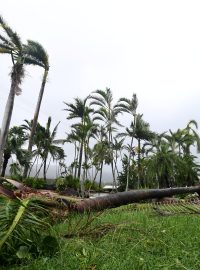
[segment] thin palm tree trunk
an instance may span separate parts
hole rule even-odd
[[[31,154],[33,143],[33,138],[36,131],[36,130],[38,119],[40,109],[43,96],[45,87],[48,74],[48,70],[45,70],[44,73],[42,82],[37,102],[35,111],[32,125],[30,134],[28,148],[28,152],[30,152]],[[28,166],[25,166],[24,172],[23,176],[26,177],[28,172]]]
[[[39,169],[36,173],[34,177],[34,178],[38,177],[44,163],[45,162],[42,162]]]
[[[130,170],[130,166],[131,152],[129,154],[128,164],[127,173],[127,180],[126,187],[125,191],[128,191],[129,184]],[[136,125],[137,117],[136,113],[134,116],[134,124],[133,126],[135,130]],[[136,134],[133,134],[131,140],[131,150],[132,150],[134,135]]]
[[[52,158],[52,155],[49,160],[49,161],[48,165],[46,169],[46,174],[48,170],[49,169]]]
[[[83,140],[80,145],[79,158],[78,173],[78,177],[80,180],[81,172],[82,161],[83,149]]]
[[[32,169],[38,158],[37,154],[35,158],[35,159],[32,164],[29,170],[28,177],[29,177]]]
[[[11,156],[12,155],[4,155],[4,157],[2,169],[1,176],[4,177],[5,175],[6,170],[8,162]]]
[[[46,182],[46,168],[47,162],[47,158],[44,159],[43,173],[43,177],[45,182]]]
[[[103,161],[101,164],[100,172],[99,185],[99,190],[101,187],[102,181],[102,177],[103,165]]]
[[[83,148],[84,144],[83,139],[80,146],[79,158],[79,162],[78,173],[78,177],[80,181],[81,193],[82,198],[84,198],[85,193],[84,186],[84,179],[81,179],[81,168],[82,164]]]
[[[12,80],[11,86],[5,109],[2,123],[0,137],[0,172],[2,167],[3,161],[3,155],[4,149],[6,142],[7,137],[8,135],[11,118],[13,110],[15,95],[15,90],[18,85],[16,85],[15,81]]]
[[[133,135],[131,138],[130,153],[129,151],[128,161],[127,172],[126,187],[125,191],[128,191],[129,185],[130,170],[130,165],[131,157],[131,153],[133,145],[133,141],[134,137]]]
[[[138,141],[138,188],[140,187],[140,183],[143,187],[143,180],[141,178],[141,143],[139,138]]]

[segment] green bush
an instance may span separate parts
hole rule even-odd
[[[95,182],[93,182],[88,179],[86,179],[84,183],[85,190],[99,190],[98,184]]]
[[[67,188],[72,188],[78,191],[79,189],[80,191],[80,182],[79,178],[75,178],[71,175],[68,175],[64,178],[60,178],[56,179],[55,186],[56,184],[56,188],[58,191],[62,191],[66,189]],[[84,183],[85,190],[98,190],[98,184],[90,181],[89,179],[86,179]]]
[[[24,184],[30,187],[38,189],[43,188],[44,188],[45,184],[45,182],[43,178],[36,178],[32,177],[28,177],[24,179],[23,182]]]
[[[79,190],[80,188],[80,182],[79,178],[75,178],[71,175],[67,175],[65,178],[67,185],[67,187],[72,188],[76,189],[74,190]]]
[[[67,182],[65,178],[60,178],[56,179],[55,183],[56,189],[57,191],[61,191],[65,190],[67,186]]]
[[[11,177],[11,179],[18,181],[22,181],[23,177],[19,174],[17,174],[9,176]]]

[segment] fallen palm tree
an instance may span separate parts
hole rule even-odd
[[[137,190],[125,192],[120,192],[103,197],[99,197],[92,199],[83,199],[83,200],[71,198],[57,194],[53,194],[53,195],[49,192],[30,188],[21,183],[11,179],[1,178],[0,179],[11,184],[18,189],[15,191],[11,191],[0,185],[0,193],[7,197],[11,199],[21,199],[33,197],[39,197],[41,204],[45,206],[54,208],[62,206],[62,208],[69,210],[71,212],[77,212],[81,213],[91,211],[98,211],[103,210],[109,208],[113,208],[137,202],[153,199],[160,199],[166,197],[170,197],[174,195],[184,194],[191,193],[196,193],[200,194],[200,186],[184,187],[161,189]]]
[[[71,205],[70,211],[75,211],[80,213],[90,211],[96,211],[103,210],[109,208],[119,207],[119,206],[151,199],[158,199],[175,195],[182,194],[193,193],[197,192],[199,195],[200,191],[200,186],[194,186],[190,187],[182,187],[174,188],[160,189],[138,190],[125,192],[121,192],[114,194],[109,195],[104,197],[100,197],[92,199],[87,199],[79,201]]]

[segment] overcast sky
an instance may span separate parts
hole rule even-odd
[[[116,102],[122,95],[130,99],[134,91],[137,95],[139,100],[138,112],[145,114],[143,119],[149,122],[153,130],[162,132],[171,129],[183,128],[191,118],[200,123],[200,7],[200,1],[168,0],[150,0],[142,1],[126,0],[120,1],[114,0],[59,0],[55,1],[45,0],[7,0],[1,1],[0,12],[11,28],[18,32],[24,42],[28,39],[36,40],[42,44],[48,52],[50,61],[50,71],[39,119],[42,124],[46,123],[48,116],[52,116],[54,125],[61,120],[58,137],[63,137],[70,123],[66,121],[66,112],[61,110],[65,108],[63,101],[71,102],[75,96],[84,98],[93,90],[111,87]],[[22,124],[23,120],[32,118],[40,86],[43,69],[33,67],[26,69],[26,77],[22,86],[23,92],[16,99],[11,125]],[[10,80],[8,76],[11,66],[10,58],[6,55],[0,57],[0,121],[1,121],[10,84]]]

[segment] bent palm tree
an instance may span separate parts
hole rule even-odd
[[[26,64],[31,64],[43,67],[44,68],[44,72],[41,86],[36,106],[33,120],[29,139],[28,148],[28,152],[31,153],[33,145],[33,138],[36,131],[36,130],[38,119],[40,109],[43,96],[46,83],[49,70],[49,61],[47,52],[46,52],[42,46],[42,45],[37,42],[29,40],[28,41],[28,45],[24,45],[24,52],[26,56],[25,61]],[[27,175],[28,170],[28,166],[25,166],[24,173],[24,177],[28,176]]]
[[[7,53],[11,54],[12,64],[13,64],[11,72],[11,85],[9,94],[4,112],[4,114],[2,122],[0,138],[0,170],[2,166],[2,164],[3,153],[8,133],[11,119],[13,110],[14,104],[15,95],[19,95],[21,91],[20,87],[19,87],[22,82],[22,80],[24,76],[24,62],[23,47],[20,38],[17,33],[12,30],[5,22],[1,16],[0,18],[0,25],[8,37],[8,39],[4,38],[1,34],[0,38],[2,42],[0,44],[0,52]]]

